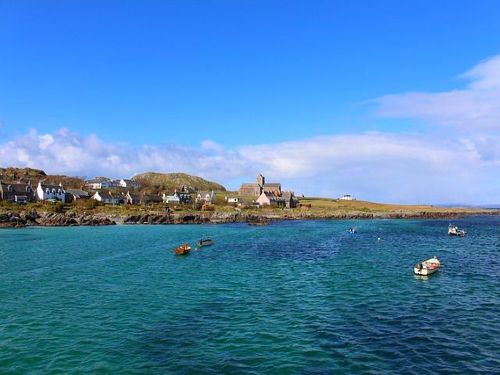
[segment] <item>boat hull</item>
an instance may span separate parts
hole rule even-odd
[[[187,255],[188,255],[191,249],[190,245],[184,244],[175,249],[175,254],[180,256]]]
[[[414,267],[414,272],[416,275],[423,276],[428,276],[438,271],[439,268],[433,269],[419,269],[416,267]]]
[[[436,258],[432,258],[423,261],[414,266],[414,273],[417,275],[424,276],[428,276],[438,271],[441,265],[439,260]]]
[[[205,240],[203,241],[198,241],[197,244],[197,248],[200,248],[209,246],[213,245],[214,242],[211,240]]]

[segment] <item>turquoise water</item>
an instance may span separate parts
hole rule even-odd
[[[467,238],[451,238],[446,235],[448,221],[326,221],[284,222],[265,227],[238,225],[76,227],[68,228],[35,228],[0,231],[0,373],[7,373],[228,373],[291,373],[500,373],[500,218],[477,217],[454,221],[470,233]],[[443,270],[427,279],[420,279],[413,275],[412,266],[418,261],[437,254],[443,263]],[[185,257],[175,257],[172,253],[174,245],[187,241],[192,243],[203,235],[212,236],[217,243]],[[359,233],[349,236],[347,228],[357,225]]]

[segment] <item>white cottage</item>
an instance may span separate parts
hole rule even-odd
[[[197,194],[196,201],[197,202],[203,202],[209,204],[210,204],[214,203],[216,195],[214,191],[201,191]]]
[[[168,195],[164,193],[163,194],[162,198],[164,203],[171,204],[180,204],[181,200],[179,195],[176,191],[173,195]]]
[[[140,184],[137,182],[133,180],[129,179],[122,179],[118,182],[118,186],[126,188],[137,189],[141,188],[140,187]]]
[[[118,204],[122,203],[122,198],[113,196],[110,192],[98,191],[92,196],[92,199],[94,199],[102,203],[107,204]]]
[[[39,182],[37,188],[36,193],[37,199],[42,201],[51,200],[56,200],[65,203],[65,197],[66,193],[62,185],[50,185]]]
[[[225,201],[229,204],[238,204],[242,202],[242,199],[239,197],[235,197],[225,196]]]
[[[118,181],[112,181],[111,179],[104,177],[97,177],[89,181],[88,179],[85,183],[85,184],[89,189],[96,190],[109,188],[118,186]]]
[[[340,200],[351,201],[353,200],[353,197],[351,195],[347,194],[343,195],[340,199],[339,197]]]

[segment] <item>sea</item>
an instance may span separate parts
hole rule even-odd
[[[13,374],[336,374],[500,374],[500,216],[458,218],[451,222],[468,231],[466,238],[448,237],[447,230],[450,220],[390,220],[284,221],[258,227],[245,224],[81,227],[0,229],[0,374]],[[431,277],[418,277],[412,272],[415,263],[434,256],[441,260],[442,268]],[[193,244],[202,237],[212,237],[215,245],[195,250],[185,257],[174,256],[174,248],[183,242]],[[358,230],[354,235],[347,232],[352,226]]]

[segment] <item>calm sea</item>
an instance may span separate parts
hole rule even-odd
[[[453,221],[470,233],[465,239],[447,237],[448,220],[311,221],[283,222],[264,227],[252,227],[244,225],[79,227],[0,230],[0,373],[156,373],[267,374],[378,373],[385,374],[482,373],[500,373],[500,217],[476,217]],[[412,267],[416,262],[437,254],[443,265],[442,271],[426,279],[414,277]],[[183,257],[173,256],[173,247],[183,242],[193,243],[202,236],[211,236],[216,244]],[[358,234],[350,235],[347,231],[352,225],[358,228]]]

